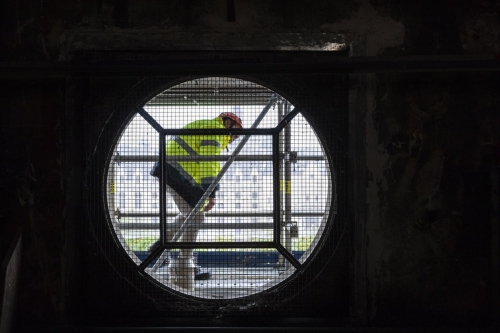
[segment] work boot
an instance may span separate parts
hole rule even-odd
[[[209,280],[211,277],[211,273],[209,272],[201,272],[201,266],[196,266],[194,272],[194,279],[197,280]]]
[[[195,287],[194,282],[194,274],[195,266],[192,258],[180,257],[172,258],[169,264],[170,282],[180,287],[189,290],[194,290]]]

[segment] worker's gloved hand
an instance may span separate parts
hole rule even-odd
[[[209,198],[208,202],[204,208],[203,211],[206,212],[210,211],[213,207],[214,206],[216,201],[215,198]]]

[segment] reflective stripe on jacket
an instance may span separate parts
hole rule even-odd
[[[179,156],[216,155],[220,155],[221,151],[225,149],[230,139],[230,135],[210,135],[188,135],[172,136],[167,143],[166,148],[166,152],[167,156]],[[207,188],[217,176],[221,169],[220,161],[196,161],[192,162],[188,161],[176,162],[167,162],[178,170],[184,178],[192,182],[205,188]],[[217,118],[206,120],[200,120],[192,122],[183,127],[183,129],[224,129],[223,118],[215,117]]]

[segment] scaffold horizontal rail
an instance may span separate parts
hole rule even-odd
[[[184,161],[226,161],[231,157],[228,155],[205,155],[203,156],[199,155],[197,156],[165,156],[166,162],[173,161],[179,162]],[[117,163],[128,162],[157,162],[159,159],[157,155],[115,155],[112,160]],[[235,156],[235,161],[272,161],[273,155],[241,155],[236,157]],[[317,161],[324,160],[327,158],[325,156],[315,155],[302,155],[295,158],[296,160],[313,161]]]

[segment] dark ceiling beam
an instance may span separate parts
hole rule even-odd
[[[292,54],[286,59],[281,58],[276,62],[259,62],[258,58],[241,59],[241,61],[228,63],[223,61],[185,64],[168,62],[126,61],[80,63],[64,62],[0,62],[0,78],[55,78],[78,77],[111,77],[138,76],[195,75],[227,75],[273,74],[328,73],[374,73],[397,72],[427,72],[500,71],[500,57],[492,55],[472,56],[424,56],[402,57],[336,57],[328,58],[322,57],[318,59],[312,58],[294,58]]]

